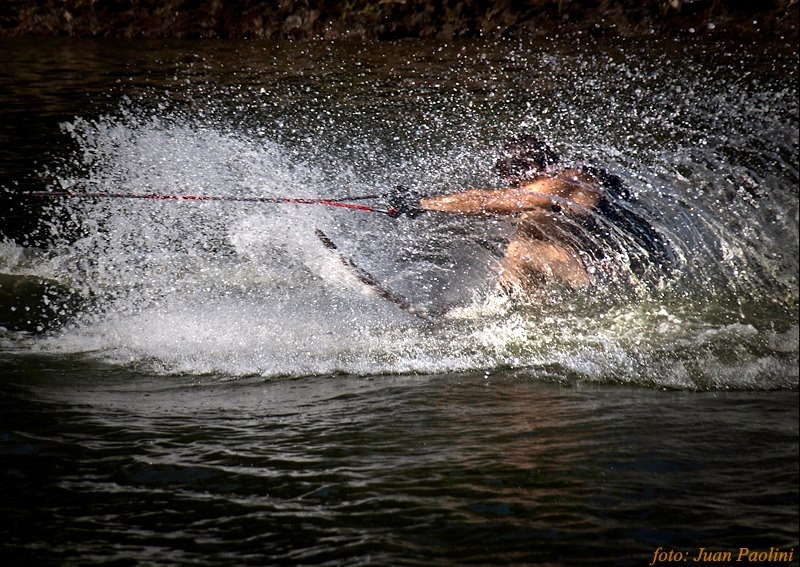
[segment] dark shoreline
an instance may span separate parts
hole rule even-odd
[[[261,0],[167,0],[160,2],[152,0],[6,0],[0,8],[0,37],[71,37],[181,39],[336,39],[392,40],[407,38],[519,38],[558,34],[583,33],[605,36],[645,37],[649,36],[706,35],[747,38],[770,38],[797,39],[800,16],[798,0],[768,0],[756,3],[744,0],[352,0],[345,2],[330,0],[301,0],[296,2]]]

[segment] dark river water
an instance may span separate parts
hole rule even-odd
[[[0,42],[0,468],[0,557],[5,565],[616,565],[798,563],[798,51],[791,42],[736,43],[706,39],[599,41],[581,37],[528,43],[130,42],[7,40]],[[554,291],[526,304],[514,304],[495,290],[496,264],[513,227],[509,220],[428,214],[415,218],[388,218],[383,195],[400,183],[429,195],[500,184],[492,169],[501,142],[528,132],[545,138],[570,162],[592,164],[620,177],[632,195],[631,206],[658,230],[674,254],[673,267],[657,280],[578,292]],[[422,320],[371,290],[315,234],[321,229],[346,258],[432,317]],[[143,198],[147,195],[215,197],[215,201]],[[344,199],[368,210],[332,206]]]

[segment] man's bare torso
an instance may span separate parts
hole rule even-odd
[[[603,197],[603,191],[599,183],[590,175],[580,170],[568,168],[551,175],[543,175],[508,188],[490,190],[472,189],[456,194],[422,199],[421,206],[427,210],[487,216],[496,215],[513,215],[518,217],[517,231],[509,243],[500,264],[499,285],[514,295],[523,295],[548,283],[559,283],[575,288],[586,287],[593,282],[579,251],[558,238],[559,234],[563,234],[568,223],[589,216]]]

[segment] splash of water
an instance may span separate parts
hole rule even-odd
[[[631,297],[605,289],[592,296],[553,295],[539,305],[516,306],[494,293],[495,263],[510,226],[494,221],[480,221],[481,238],[462,219],[392,219],[357,212],[285,205],[119,200],[69,200],[52,205],[49,220],[53,244],[47,255],[30,263],[35,274],[60,282],[81,300],[66,325],[25,344],[43,352],[78,353],[165,373],[280,376],[524,369],[555,380],[608,381],[674,388],[768,388],[797,386],[796,253],[785,249],[784,239],[797,236],[797,207],[786,193],[786,178],[798,173],[785,149],[797,146],[797,135],[758,106],[749,115],[770,118],[778,135],[772,165],[741,166],[727,154],[754,146],[755,141],[721,134],[731,120],[706,131],[691,150],[676,150],[654,141],[627,138],[614,145],[598,143],[594,154],[635,188],[641,209],[666,236],[680,261],[681,270],[654,290]],[[389,187],[386,168],[404,172],[422,186],[464,185],[492,152],[485,146],[459,146],[450,139],[434,148],[427,131],[416,125],[417,143],[396,152],[389,132],[405,127],[407,116],[373,126],[378,142],[368,143],[353,132],[347,144],[337,144],[337,128],[344,115],[309,126],[314,152],[301,136],[283,142],[267,128],[230,128],[221,120],[126,102],[117,114],[91,120],[77,118],[63,126],[78,150],[50,172],[61,187],[96,192],[314,197],[360,195]],[[425,324],[371,293],[313,236],[317,227],[334,237],[343,250],[389,286],[430,309],[447,308],[443,317]],[[578,156],[588,151],[571,136],[578,108],[561,98],[521,119],[524,129],[536,124],[565,133],[560,145]],[[637,104],[640,123],[659,121],[671,140],[688,132],[683,115],[667,121]],[[753,95],[737,103],[737,90],[730,86],[718,96],[696,96],[698,114],[723,97],[728,107],[755,104]],[[3,254],[8,270],[23,274],[19,248],[9,244]],[[621,61],[618,68],[658,84],[664,77]],[[621,104],[632,92],[611,92],[605,82],[603,104]],[[590,80],[578,89],[589,107],[595,90]],[[611,126],[595,116],[586,139]],[[578,60],[564,81],[586,68],[586,60]],[[412,88],[405,94],[412,106],[418,103],[419,91]],[[488,118],[473,108],[465,119]],[[771,168],[776,163],[789,172],[779,175]],[[431,116],[442,122],[440,107]]]

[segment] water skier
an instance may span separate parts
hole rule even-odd
[[[526,137],[505,145],[494,168],[509,186],[497,189],[470,189],[442,196],[422,197],[412,191],[396,192],[391,201],[394,214],[414,217],[424,211],[451,213],[486,217],[509,216],[516,218],[516,231],[510,240],[501,259],[498,281],[500,287],[514,298],[526,298],[534,291],[554,286],[581,289],[609,282],[644,281],[648,275],[659,274],[670,264],[671,252],[665,241],[648,222],[629,208],[631,197],[619,178],[596,168],[563,164],[551,148],[534,137]]]

